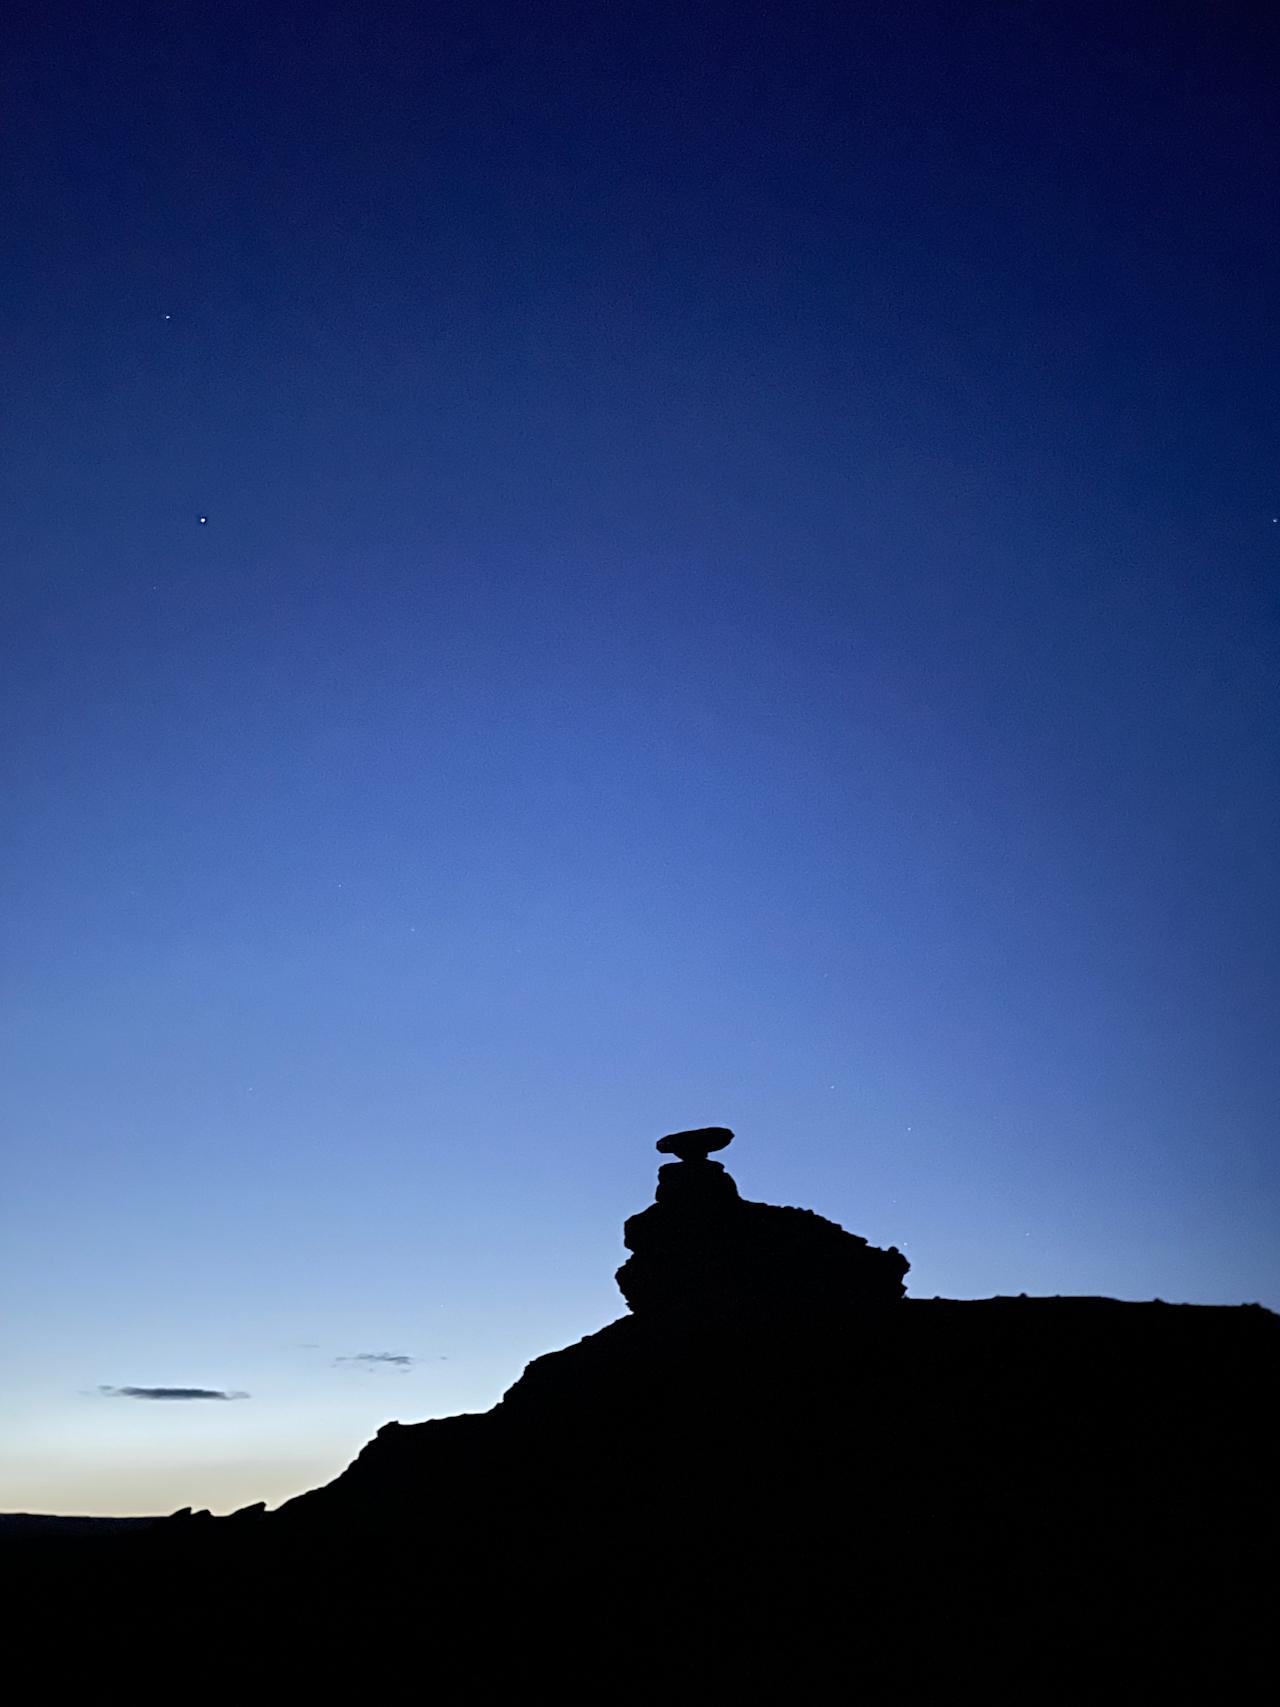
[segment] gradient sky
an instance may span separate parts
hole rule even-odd
[[[1276,47],[1256,8],[1227,5],[600,3],[26,4],[6,45],[3,489],[3,1082],[1,1509],[130,1513],[279,1499],[336,1474],[382,1421],[488,1407],[530,1359],[616,1317],[622,1219],[650,1200],[661,1132],[714,1121],[739,1131],[728,1161],[745,1195],[810,1206],[910,1256],[913,1294],[1079,1293],[1279,1306],[1280,799]],[[248,1393],[238,1401],[143,1399],[100,1389],[154,1386]]]

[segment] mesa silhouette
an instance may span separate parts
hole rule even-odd
[[[716,1154],[734,1135],[712,1127],[664,1137],[655,1203],[625,1222],[626,1260],[616,1275],[629,1313],[575,1345],[534,1360],[491,1412],[385,1426],[335,1481],[269,1512],[256,1505],[223,1520],[189,1512],[97,1547],[24,1545],[16,1597],[26,1613],[90,1631],[93,1651],[161,1639],[178,1662],[211,1649],[319,1682],[337,1653],[378,1653],[407,1644],[430,1653],[432,1683],[451,1691],[516,1687],[613,1700],[842,1688],[971,1687],[1019,1701],[1117,1689],[1237,1689],[1258,1661],[1276,1586],[1272,1558],[1277,1509],[1273,1440],[1280,1319],[1263,1308],[1123,1303],[1102,1298],[915,1299],[904,1296],[908,1262],[808,1210],[744,1201]]]

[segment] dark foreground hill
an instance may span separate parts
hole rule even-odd
[[[608,1700],[972,1692],[1017,1701],[1195,1692],[1262,1700],[1276,1585],[1276,1372],[1280,1364],[1280,1319],[1263,1309],[1131,1304],[1093,1298],[926,1301],[902,1297],[906,1262],[805,1211],[742,1202],[708,1144],[661,1170],[658,1202],[626,1225],[631,1257],[618,1276],[633,1313],[571,1347],[536,1360],[490,1413],[385,1427],[336,1481],[269,1514],[253,1509],[228,1520],[188,1517],[105,1544],[9,1549],[9,1604],[56,1668],[74,1654],[108,1670],[143,1667],[196,1691],[231,1670],[250,1696],[334,1684],[337,1673],[459,1700],[503,1694]]]
[[[110,1539],[152,1528],[163,1519],[148,1517],[101,1517],[59,1516],[24,1513],[0,1513],[0,1542],[36,1539]]]

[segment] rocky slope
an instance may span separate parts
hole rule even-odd
[[[905,1299],[907,1263],[807,1211],[746,1202],[709,1151],[723,1146],[715,1130],[683,1136],[682,1160],[663,1166],[655,1204],[626,1223],[629,1257],[618,1276],[631,1313],[575,1345],[535,1360],[490,1413],[386,1426],[336,1481],[269,1514],[254,1509],[227,1521],[185,1519],[119,1545],[120,1572],[104,1603],[100,1566],[92,1567],[99,1624],[114,1638],[144,1604],[184,1652],[206,1648],[215,1625],[222,1645],[309,1667],[316,1652],[411,1640],[431,1648],[451,1692],[513,1684],[615,1699],[826,1687],[969,1687],[1020,1701],[1115,1689],[1248,1691],[1274,1592],[1276,1373],[1280,1366],[1280,1319],[1264,1309],[1132,1304],[1097,1298]],[[50,1595],[83,1618],[89,1567],[74,1584],[63,1565]]]

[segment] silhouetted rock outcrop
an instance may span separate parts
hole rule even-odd
[[[660,1167],[655,1204],[626,1221],[623,1240],[633,1255],[617,1272],[617,1282],[632,1312],[678,1319],[759,1321],[781,1316],[823,1316],[844,1310],[875,1308],[902,1299],[908,1262],[894,1247],[885,1252],[808,1210],[744,1201],[722,1164],[708,1160],[708,1151],[725,1148],[734,1135],[725,1128],[669,1135],[658,1142],[657,1150],[683,1158]]]
[[[233,1641],[286,1654],[378,1653],[388,1641],[430,1647],[440,1690],[505,1687],[565,1699],[686,1701],[821,1690],[852,1679],[864,1691],[978,1690],[989,1700],[1238,1692],[1261,1657],[1275,1590],[1276,1483],[1273,1442],[1280,1319],[1264,1309],[1134,1304],[1094,1298],[904,1299],[906,1261],[807,1211],[747,1202],[709,1152],[732,1135],[710,1129],[664,1139],[657,1201],[625,1224],[630,1257],[618,1275],[632,1312],[576,1344],[534,1360],[491,1412],[384,1427],[336,1481],[265,1515],[162,1524],[119,1546],[118,1570],[24,1565],[20,1589],[29,1607],[69,1605],[112,1635],[143,1618],[149,1651],[162,1627],[185,1652]]]

